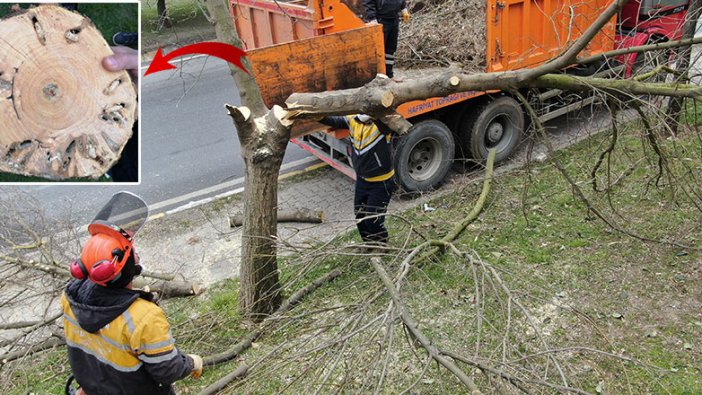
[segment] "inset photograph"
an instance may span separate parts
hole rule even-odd
[[[66,3],[26,4],[0,3],[0,183],[23,183],[64,182],[139,183],[139,179],[138,86],[139,50],[138,30],[139,3]]]

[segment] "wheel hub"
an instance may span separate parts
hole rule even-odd
[[[422,181],[430,177],[436,170],[440,164],[442,159],[440,151],[439,142],[434,139],[430,138],[418,142],[411,150],[408,163],[409,172],[415,180]]]
[[[500,141],[504,133],[504,128],[502,124],[498,122],[494,122],[488,127],[487,134],[487,138],[490,143],[496,143]]]

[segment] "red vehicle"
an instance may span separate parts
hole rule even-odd
[[[617,48],[626,48],[675,40],[679,40],[682,34],[683,26],[690,2],[683,0],[650,0],[632,1],[626,3],[619,15],[617,38]],[[655,65],[656,61],[667,62],[668,58],[665,53],[656,53],[640,54],[635,53],[621,56],[617,59],[626,66],[626,78],[630,77],[636,65]]]
[[[384,52],[381,27],[376,24],[365,24],[359,16],[363,12],[361,0],[230,0],[232,18],[241,38],[267,105],[280,104],[293,92],[313,92],[360,87],[384,71]],[[526,124],[524,110],[516,99],[503,92],[464,92],[401,104],[396,110],[414,125],[407,134],[397,139],[395,146],[395,169],[398,182],[407,191],[425,191],[436,187],[442,182],[457,157],[462,162],[478,162],[485,159],[489,148],[496,148],[498,162],[510,156],[519,144]],[[485,72],[492,72],[534,67],[556,57],[586,30],[612,0],[485,0]],[[613,19],[589,44],[582,55],[594,55],[615,49],[676,38],[680,36],[689,0],[631,0],[624,8],[617,21]],[[351,177],[355,177],[350,161],[349,131],[320,129],[318,124],[315,129],[293,129],[293,142]],[[553,90],[525,90],[541,121],[546,121],[592,104],[597,97]],[[581,75],[612,76],[630,75],[633,66],[643,58],[633,54],[620,57],[620,65],[605,64],[584,68],[572,67],[565,71]]]

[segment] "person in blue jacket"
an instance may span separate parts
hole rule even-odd
[[[388,232],[384,224],[386,211],[392,195],[396,188],[392,156],[391,129],[379,121],[375,121],[368,115],[361,114],[349,116],[329,116],[324,118],[319,122],[337,129],[349,129],[352,146],[352,160],[356,176],[354,204],[354,211],[358,229],[363,241],[369,244],[388,244]]]
[[[384,26],[383,27],[385,54],[386,74],[390,79],[394,77],[393,69],[395,62],[395,53],[397,49],[399,32],[399,21],[401,15],[404,22],[409,21],[410,17],[405,0],[363,0],[365,11],[364,20],[367,22],[376,21]]]

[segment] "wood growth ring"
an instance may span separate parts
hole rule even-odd
[[[52,179],[61,179],[81,177],[99,178],[118,160],[127,141],[131,136],[137,108],[136,92],[126,71],[110,72],[101,66],[102,59],[113,54],[111,49],[90,20],[79,14],[54,5],[42,5],[0,21],[0,87],[0,171]]]

